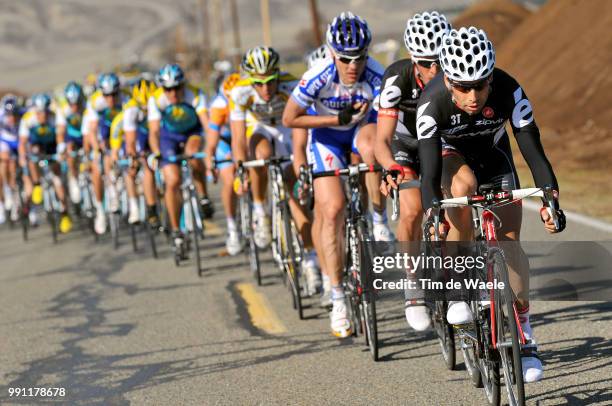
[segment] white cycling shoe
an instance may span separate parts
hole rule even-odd
[[[258,248],[265,249],[270,245],[271,239],[270,220],[268,216],[264,214],[254,215],[254,228],[253,235],[254,241]]]
[[[405,310],[405,316],[408,324],[413,330],[421,332],[426,330],[430,328],[431,324],[431,319],[429,310],[426,305],[422,304],[411,304],[407,303]]]
[[[96,234],[101,235],[105,233],[107,225],[107,221],[106,216],[104,212],[100,210],[98,210],[95,217],[94,224],[94,230]]]
[[[330,314],[332,334],[339,338],[346,338],[352,334],[351,324],[348,315],[348,310],[346,304],[346,299],[339,299],[337,300],[333,300],[332,310]]]
[[[79,185],[77,179],[69,175],[68,180],[68,187],[69,191],[70,199],[74,204],[78,204],[80,201],[81,197]]]
[[[373,223],[373,234],[375,241],[386,242],[391,242],[395,241],[395,237],[389,227],[388,223]]]
[[[471,323],[473,321],[473,317],[469,306],[467,302],[463,301],[449,301],[448,305],[447,316],[447,320],[449,324],[454,325],[458,325]]]
[[[243,246],[241,238],[239,232],[236,230],[230,230],[228,233],[228,237],[226,241],[226,249],[229,255],[233,256],[238,254],[243,250]]]
[[[139,201],[135,199],[133,200],[130,199],[129,206],[129,210],[128,223],[131,224],[135,224],[139,222],[140,220],[140,210],[138,202]]]

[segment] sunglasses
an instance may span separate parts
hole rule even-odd
[[[439,66],[439,60],[435,59],[437,60],[416,60],[416,63],[422,67],[429,69],[431,68],[433,64]]]
[[[168,92],[173,91],[178,91],[181,87],[181,85],[176,85],[178,86],[168,87],[163,87],[164,91]]]
[[[117,96],[119,94],[118,90],[117,92],[109,93],[103,93],[103,96],[108,97],[113,96]]]
[[[255,86],[262,86],[271,82],[279,78],[279,73],[276,73],[264,78],[257,78],[251,77],[250,80],[251,84]]]
[[[345,64],[349,64],[353,62],[358,63],[362,62],[366,60],[368,56],[367,54],[363,54],[356,57],[351,57],[336,55],[336,57],[341,63]]]
[[[456,89],[460,92],[463,93],[467,93],[471,91],[473,89],[476,91],[481,91],[486,88],[489,84],[489,79],[487,78],[480,81],[474,83],[468,84],[461,84],[453,82],[450,83],[452,87]]]

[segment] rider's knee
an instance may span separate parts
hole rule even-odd
[[[474,194],[476,190],[476,185],[469,181],[462,179],[454,179],[451,186],[450,190],[453,197],[469,196]]]

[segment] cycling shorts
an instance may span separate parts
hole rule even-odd
[[[18,150],[19,140],[15,140],[7,141],[9,140],[0,139],[0,152],[9,152],[12,158],[18,155]]]
[[[393,155],[395,161],[400,165],[411,169],[418,175],[420,172],[420,165],[418,149],[418,140],[409,134],[407,134],[396,132],[393,137],[391,143],[391,148]]]
[[[171,132],[162,126],[160,129],[160,151],[161,155],[160,168],[171,163],[167,159],[170,157],[183,154],[187,140],[193,137],[202,137],[201,128],[196,132],[189,135]]]
[[[288,156],[292,154],[292,148],[291,129],[280,125],[274,126],[267,125],[260,122],[256,122],[248,127],[252,127],[247,129],[247,134],[251,134],[251,137],[256,134],[261,135],[269,141],[273,148],[273,155],[277,157],[284,156]]]
[[[231,145],[228,139],[221,137],[216,148],[215,153],[215,160],[217,161],[232,160]],[[234,162],[224,162],[217,165],[217,169],[221,170],[228,167],[232,166]]]
[[[520,188],[520,183],[513,159],[508,134],[505,134],[492,148],[480,149],[458,148],[442,142],[442,153],[443,157],[447,157],[455,155],[460,156],[473,171],[479,185],[486,184],[492,184],[497,188],[508,190],[516,189]]]

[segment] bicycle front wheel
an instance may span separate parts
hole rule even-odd
[[[496,344],[501,360],[501,366],[510,406],[523,406],[525,402],[524,384],[522,372],[521,345],[518,332],[518,317],[515,306],[515,297],[510,286],[507,263],[501,251],[497,249],[492,249],[489,255],[489,264],[492,268],[494,277],[498,281],[503,281],[505,289],[494,291],[495,318]]]
[[[289,283],[292,296],[293,304],[294,309],[298,312],[299,319],[303,319],[303,311],[300,282],[300,274],[301,266],[296,260],[296,256],[294,244],[295,240],[298,236],[292,234],[291,217],[287,201],[282,205],[281,213],[281,217],[283,220],[283,225],[280,236],[281,242],[281,257],[285,265],[286,272],[288,273],[289,278]]]
[[[379,348],[377,322],[376,305],[376,293],[371,283],[371,263],[373,256],[370,240],[365,222],[361,221],[357,227],[357,243],[359,244],[361,256],[360,261],[360,282],[362,293],[360,303],[360,313],[363,320],[364,334],[366,345],[368,346],[373,360],[378,362],[378,356]]]
[[[193,237],[193,247],[195,254],[195,259],[196,269],[198,276],[202,277],[203,270],[201,264],[201,255],[199,245],[199,240],[202,235],[202,230],[200,229],[201,219],[199,213],[199,209],[197,200],[195,194],[191,193],[190,199],[191,209],[190,207],[191,221],[191,233]]]

